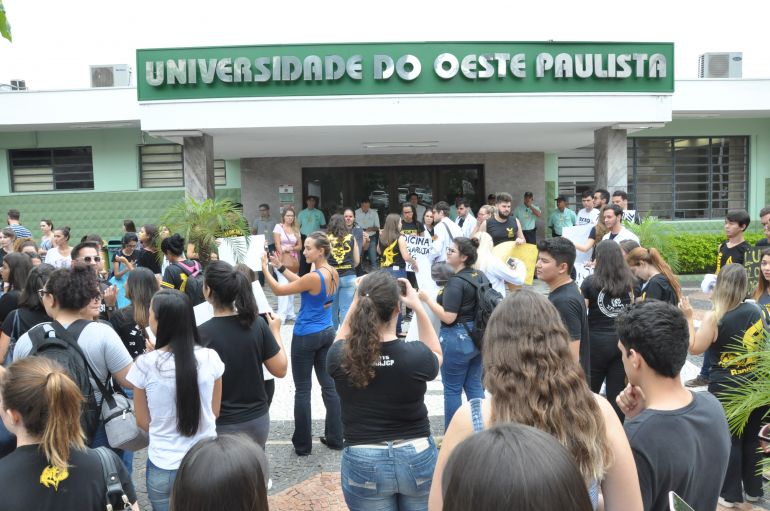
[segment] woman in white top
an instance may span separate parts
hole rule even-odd
[[[70,228],[66,226],[54,230],[53,237],[53,247],[48,250],[44,262],[53,266],[56,268],[68,268],[71,264],[71,253],[72,247],[69,246],[70,232]]]
[[[216,418],[219,413],[221,397],[221,379],[225,367],[216,351],[200,346],[191,302],[185,294],[177,290],[163,289],[152,298],[149,314],[149,325],[156,338],[155,349],[137,358],[126,377],[134,386],[134,403],[137,421],[140,427],[148,431],[150,437],[146,475],[147,492],[154,511],[168,511],[169,498],[178,467],[187,451],[201,439],[216,436]]]
[[[502,296],[506,296],[506,282],[517,286],[521,286],[524,282],[525,269],[523,265],[514,268],[506,264],[492,254],[492,250],[494,245],[491,237],[488,233],[481,231],[473,235],[479,242],[479,246],[477,250],[478,257],[476,262],[473,267],[484,272],[495,290],[499,292]]]
[[[282,222],[274,227],[273,232],[275,251],[280,259],[284,252],[288,253],[294,258],[298,260],[298,255],[302,248],[302,241],[298,227],[295,218],[295,211],[291,208],[287,208],[281,213]],[[278,296],[278,315],[283,323],[296,318],[295,311],[294,294],[285,296]],[[290,283],[281,273],[277,273],[277,279],[278,283],[284,285]]]

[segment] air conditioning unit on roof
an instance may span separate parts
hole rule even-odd
[[[699,56],[699,78],[742,78],[742,52],[731,52],[729,53],[706,53]]]
[[[126,87],[130,85],[131,67],[122,63],[115,65],[94,65],[90,66],[91,80],[91,87],[95,88],[102,87]]]

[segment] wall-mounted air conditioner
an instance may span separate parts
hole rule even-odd
[[[130,85],[131,67],[122,63],[115,65],[90,65],[91,87],[126,87]]]
[[[699,78],[742,78],[742,52],[730,52],[728,53],[706,53],[699,56]]]

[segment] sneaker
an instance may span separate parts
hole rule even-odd
[[[700,387],[709,385],[710,382],[709,379],[699,374],[697,377],[690,380],[685,383],[685,386],[690,387]]]
[[[757,502],[759,501],[761,497],[756,497],[746,494],[745,499],[748,502],[753,502],[751,503]]]
[[[273,485],[271,477],[270,479],[269,477],[267,485],[267,489],[268,491],[272,489],[272,485]]]
[[[719,497],[718,502],[719,505],[725,508],[733,508],[735,507],[735,503],[727,501],[721,497]]]

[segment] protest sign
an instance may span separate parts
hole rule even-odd
[[[431,238],[426,236],[410,235],[405,236],[407,249],[414,260],[418,262],[418,267],[422,268],[420,260],[417,256],[421,255],[428,255],[430,252],[432,244]],[[406,271],[414,271],[410,264],[406,263]],[[426,257],[424,265],[426,263],[428,270],[430,267],[430,262]]]

